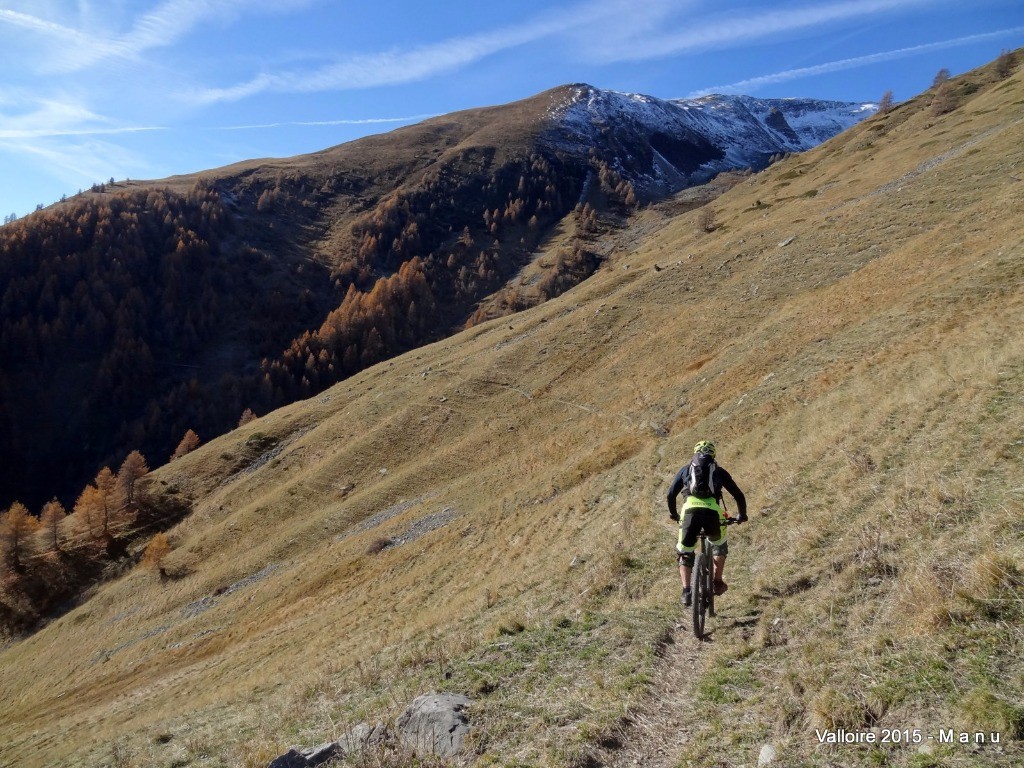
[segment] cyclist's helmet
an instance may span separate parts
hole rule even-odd
[[[703,440],[694,445],[694,454],[706,454],[713,458],[715,457],[716,453],[715,445],[711,441]]]

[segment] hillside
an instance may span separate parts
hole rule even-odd
[[[1024,759],[1024,538],[1024,335],[1024,184],[1024,71],[1002,80],[988,67],[953,80],[954,109],[938,108],[929,92],[735,185],[715,200],[712,232],[685,195],[642,210],[604,243],[608,258],[587,282],[522,314],[490,321],[369,368],[314,397],[293,403],[199,448],[149,476],[149,494],[189,504],[193,512],[170,532],[169,581],[140,566],[98,589],[82,605],[0,654],[0,763],[20,765],[262,766],[293,744],[321,744],[360,722],[392,719],[416,694],[434,689],[469,694],[478,766],[756,765],[763,744],[775,744],[785,766],[1016,766]],[[729,583],[709,644],[694,641],[680,607],[664,491],[696,440],[707,436],[749,497],[752,522],[730,532]],[[1000,744],[916,746],[820,745],[815,727],[997,730]]]
[[[103,185],[0,229],[0,508],[20,499],[34,511],[55,495],[68,507],[102,465],[117,466],[130,451],[140,449],[154,466],[164,462],[189,428],[207,440],[235,426],[246,408],[260,414],[314,394],[364,368],[474,323],[537,304],[588,278],[602,258],[593,241],[638,205],[730,169],[765,166],[772,156],[813,146],[867,115],[863,105],[715,97],[687,104],[597,90],[589,86],[565,86],[513,104],[464,111],[301,157],[255,160],[190,176]],[[523,268],[533,268],[528,286],[519,279]]]

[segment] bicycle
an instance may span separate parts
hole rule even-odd
[[[693,625],[694,634],[698,640],[704,640],[705,614],[715,617],[714,598],[714,570],[713,557],[708,544],[706,532],[702,529],[698,536],[699,549],[697,553],[691,576],[691,590]],[[734,518],[726,518],[719,524],[724,525],[732,525],[738,521]]]

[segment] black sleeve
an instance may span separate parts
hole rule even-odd
[[[676,506],[676,498],[683,488],[685,481],[684,477],[687,473],[689,467],[685,466],[678,472],[673,481],[668,493],[667,500],[670,518],[677,521],[679,517]]]
[[[716,484],[719,488],[727,490],[737,503],[739,516],[745,517],[747,512],[746,502],[744,494],[727,471],[721,467],[717,467],[717,473],[721,473],[719,480]]]

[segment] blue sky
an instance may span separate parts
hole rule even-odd
[[[20,215],[108,178],[150,179],[202,170],[256,157],[291,157],[458,109],[509,102],[570,81],[669,98],[716,92],[876,101],[889,88],[900,101],[927,88],[940,67],[960,74],[1024,43],[1024,3],[1020,0],[778,0],[769,3],[692,0],[589,0],[517,3],[299,0],[0,0],[0,48],[4,53],[0,89],[0,213]]]

